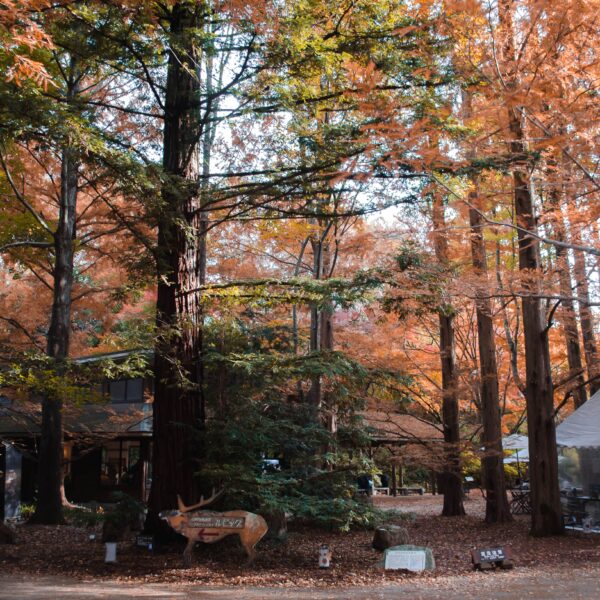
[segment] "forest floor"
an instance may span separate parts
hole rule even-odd
[[[26,577],[22,575],[0,575],[0,600],[59,600],[165,600],[170,599],[199,600],[476,600],[590,600],[600,597],[600,567],[579,567],[575,571],[563,567],[547,573],[540,569],[523,569],[510,575],[506,572],[475,574],[467,579],[460,575],[435,579],[418,579],[365,586],[319,588],[242,586],[209,586],[202,584],[186,583],[155,584],[135,583],[104,579],[80,581],[64,576],[52,576]]]
[[[552,577],[553,573],[566,573],[568,579],[578,570],[592,569],[595,574],[592,580],[597,583],[600,570],[600,535],[572,533],[560,537],[538,539],[528,536],[529,517],[519,515],[512,524],[487,526],[482,521],[484,501],[476,490],[465,502],[467,517],[445,518],[440,516],[442,497],[425,495],[397,498],[377,497],[374,502],[381,507],[416,513],[414,520],[398,520],[408,530],[411,543],[432,548],[436,563],[435,571],[421,574],[385,571],[379,566],[383,555],[371,548],[372,531],[335,532],[296,526],[291,527],[287,544],[262,541],[258,547],[258,555],[253,567],[246,567],[244,552],[233,537],[213,545],[198,545],[194,553],[194,565],[188,569],[182,567],[181,548],[154,554],[134,547],[133,541],[119,543],[117,564],[104,564],[104,545],[89,539],[90,530],[68,526],[57,527],[21,525],[17,528],[18,545],[0,547],[0,574],[15,581],[57,576],[80,581],[103,580],[131,585],[164,584],[214,586],[276,587],[281,590],[302,588],[311,590],[365,586],[407,586],[433,590],[460,582],[460,586],[467,586],[483,577],[472,570],[469,552],[474,547],[511,546],[516,567],[511,571],[486,574],[488,586],[503,588],[521,577]],[[326,571],[317,568],[318,547],[326,543],[333,551],[332,567]]]

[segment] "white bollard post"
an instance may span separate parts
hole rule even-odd
[[[108,563],[116,563],[117,543],[115,542],[106,542],[105,545],[106,549],[105,562]]]

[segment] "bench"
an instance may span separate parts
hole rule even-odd
[[[398,489],[398,492],[402,495],[407,496],[405,495],[416,494],[423,495],[425,491],[423,487],[402,487]]]
[[[374,490],[374,494],[377,495],[390,495],[390,488],[388,487],[375,487]]]

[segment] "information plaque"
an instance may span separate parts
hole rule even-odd
[[[509,569],[513,567],[512,555],[510,547],[501,547],[492,547],[476,549],[471,549],[471,556],[474,568],[478,570],[489,570],[498,567],[502,569]]]
[[[421,571],[425,570],[426,564],[426,552],[423,550],[387,550],[385,556],[385,563],[384,568],[387,570],[398,570]]]

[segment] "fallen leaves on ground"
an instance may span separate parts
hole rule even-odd
[[[328,587],[374,585],[382,583],[422,579],[440,581],[451,575],[477,576],[472,570],[469,553],[473,547],[512,546],[517,571],[522,568],[550,570],[555,566],[562,566],[600,563],[600,541],[599,536],[569,533],[563,537],[533,538],[528,535],[529,517],[519,516],[511,524],[488,526],[482,521],[483,501],[479,498],[468,499],[466,505],[469,516],[454,518],[439,517],[441,498],[425,497],[398,499],[375,499],[384,508],[398,508],[417,513],[414,522],[400,522],[408,529],[411,543],[432,548],[436,562],[436,570],[431,573],[384,572],[378,565],[383,555],[371,548],[372,531],[354,531],[345,533],[292,525],[286,545],[265,540],[259,544],[255,564],[249,567],[245,565],[245,555],[235,536],[213,545],[198,544],[194,553],[194,565],[187,570],[182,564],[182,548],[171,548],[154,553],[135,547],[134,540],[119,543],[117,565],[104,564],[104,544],[89,539],[90,530],[69,526],[44,526],[22,525],[18,526],[18,546],[0,546],[0,572],[17,574],[66,575],[80,579],[107,578],[140,583],[188,583],[216,585]],[[317,567],[318,548],[326,543],[333,551],[332,567],[323,571]],[[503,572],[502,577],[510,577],[510,572]]]

